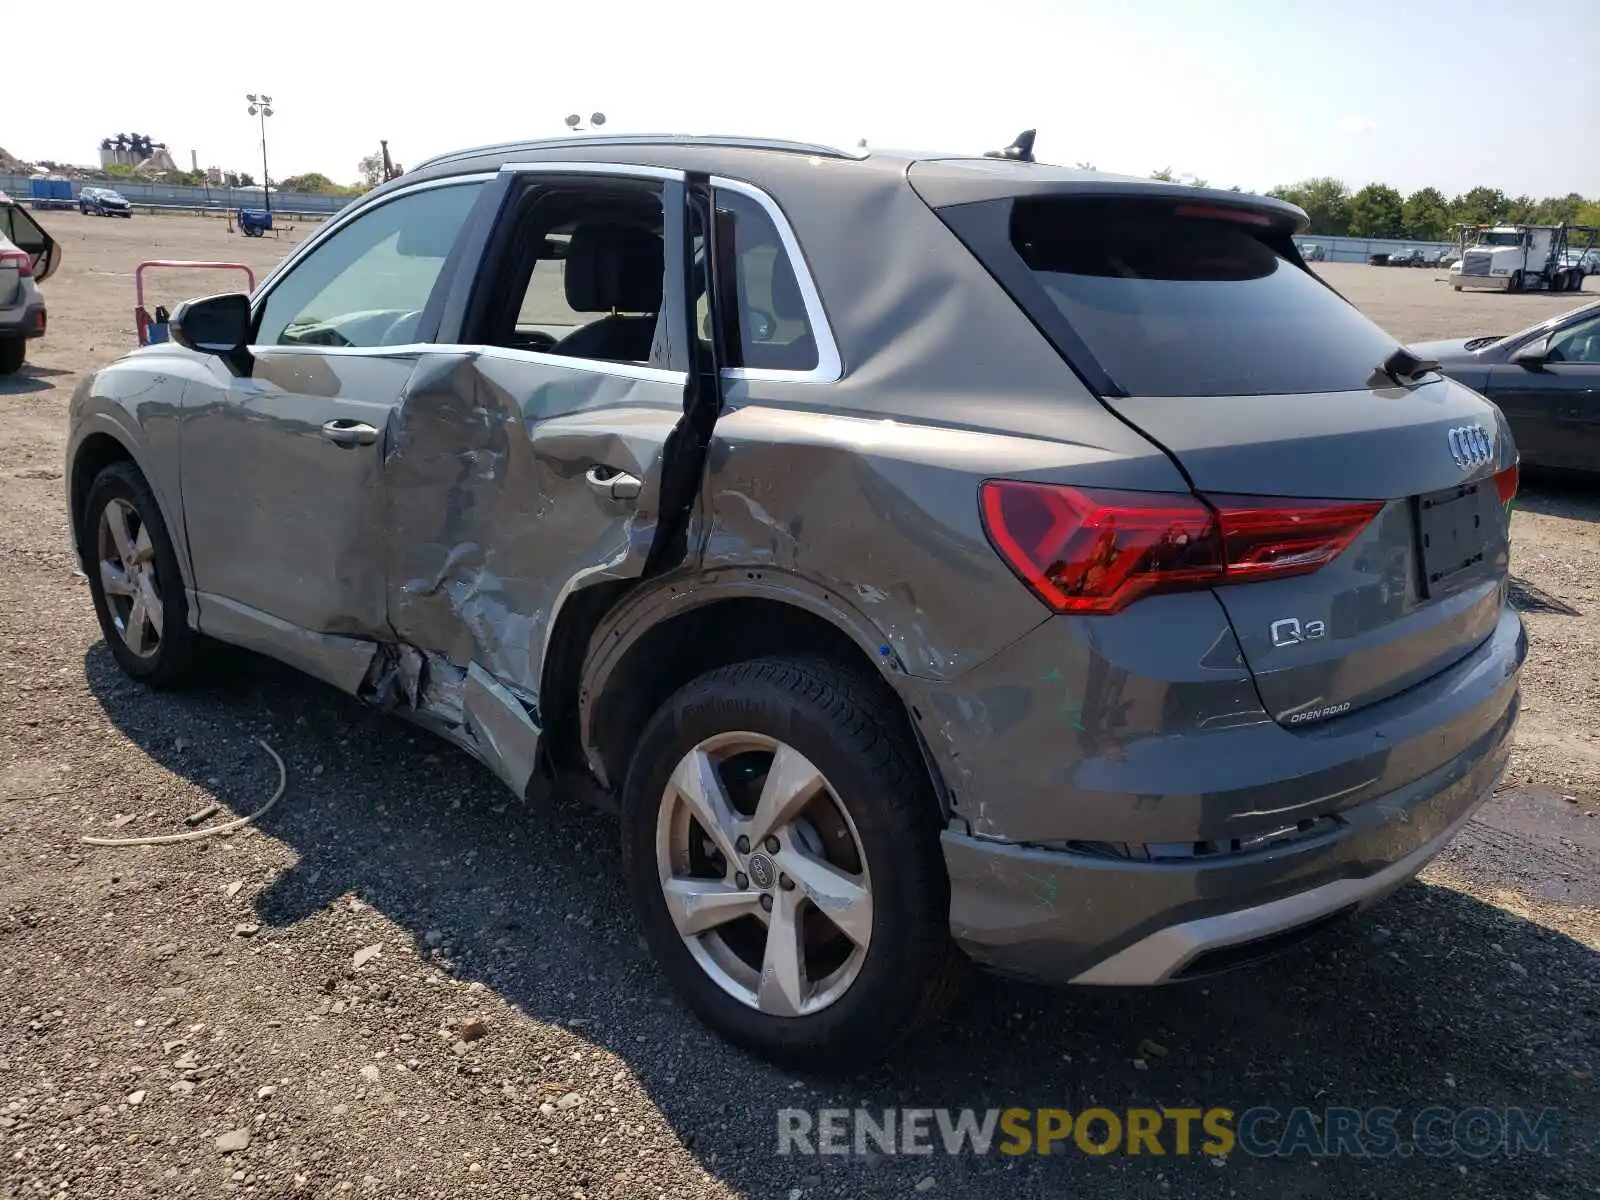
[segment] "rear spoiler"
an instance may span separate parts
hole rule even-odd
[[[1279,231],[1294,234],[1303,233],[1310,223],[1306,213],[1296,205],[1273,197],[1037,164],[1012,158],[932,158],[915,161],[908,170],[907,179],[921,198],[934,209],[987,201],[1058,197],[1063,198],[1153,200],[1231,210],[1264,217]]]

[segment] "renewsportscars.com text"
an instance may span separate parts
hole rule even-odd
[[[1297,1107],[1286,1112],[1260,1105],[1240,1112],[1227,1107],[1088,1109],[1077,1112],[1055,1108],[931,1109],[782,1109],[777,1111],[777,1153],[781,1155],[989,1155],[1061,1154],[1224,1157],[1237,1153],[1258,1157],[1334,1157],[1552,1155],[1558,1118],[1554,1110],[1428,1107],[1408,1116],[1397,1108]]]

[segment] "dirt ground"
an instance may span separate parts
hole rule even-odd
[[[0,384],[0,1196],[629,1197],[1172,1196],[1556,1198],[1597,1194],[1600,1042],[1600,582],[1600,495],[1567,484],[1529,483],[1514,520],[1515,571],[1532,641],[1511,784],[1416,883],[1371,915],[1263,967],[1165,992],[1071,994],[976,978],[944,1024],[900,1062],[846,1083],[794,1078],[747,1059],[702,1031],[672,997],[641,947],[620,887],[615,825],[577,806],[526,809],[462,754],[294,673],[241,654],[218,683],[188,695],[155,695],[121,678],[105,650],[69,549],[60,480],[66,409],[76,379],[133,344],[133,265],[143,257],[241,259],[264,271],[306,232],[249,242],[204,219],[47,217],[67,256],[46,289],[52,326],[27,371]],[[1395,1107],[1403,1124],[1425,1107],[1556,1110],[1558,1135],[1548,1155],[1356,1158],[942,1157],[796,1158],[775,1154],[777,1108],[943,1106]],[[1578,298],[1455,294],[1432,271],[1328,266],[1333,283],[1401,338],[1509,331],[1571,306]],[[247,813],[271,793],[277,775],[257,737],[284,755],[289,791],[259,828],[223,840],[163,848],[92,849],[79,836],[169,833],[208,803]],[[228,288],[224,278],[170,282],[154,301]]]

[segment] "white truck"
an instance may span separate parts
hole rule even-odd
[[[1457,225],[1458,237],[1461,248],[1461,260],[1450,269],[1451,284],[1456,292],[1466,288],[1510,291],[1541,290],[1556,292],[1581,290],[1584,279],[1584,253],[1595,246],[1597,230],[1594,226],[1509,224],[1493,226]]]

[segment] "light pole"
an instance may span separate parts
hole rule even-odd
[[[262,186],[265,209],[269,217],[271,212],[265,127],[265,119],[273,115],[271,97],[264,94],[247,94],[249,103],[248,114],[258,117],[260,125],[263,173]]]
[[[606,121],[605,113],[595,112],[590,116],[588,128],[582,125],[582,117],[575,113],[568,115],[565,119],[566,126],[575,132],[584,132],[604,125]]]

